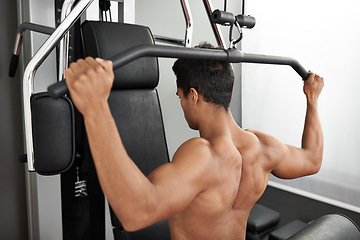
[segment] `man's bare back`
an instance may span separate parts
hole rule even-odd
[[[209,142],[209,147],[212,148],[213,156],[213,164],[212,171],[207,173],[213,176],[213,183],[209,188],[198,194],[188,207],[182,212],[169,219],[169,223],[173,240],[194,239],[245,239],[246,226],[248,217],[253,206],[263,193],[266,187],[270,172],[264,170],[264,164],[259,163],[260,148],[259,141],[255,135],[239,128],[229,112],[229,125],[227,126],[230,134],[214,141]]]

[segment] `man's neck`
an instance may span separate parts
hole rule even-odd
[[[228,111],[230,110],[226,110],[223,108],[211,107],[208,109],[206,109],[202,115],[199,124],[199,129],[200,137],[201,137],[209,141],[215,137],[230,133],[228,115]]]

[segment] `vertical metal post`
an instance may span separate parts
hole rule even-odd
[[[59,47],[59,70],[58,81],[59,81],[63,80],[65,71],[68,66],[68,59],[69,39],[69,33],[68,31],[60,42]],[[75,1],[76,0],[65,0],[62,8],[61,15],[61,23],[65,18],[70,12]]]
[[[203,0],[204,5],[213,31],[217,42],[220,47],[224,49],[228,48],[227,47],[224,40],[222,33],[218,25],[211,22],[211,17],[213,10],[214,10],[212,5],[211,0]]]
[[[185,47],[191,47],[193,32],[193,21],[192,14],[190,9],[188,0],[180,0],[182,7],[184,15],[186,22],[185,42]]]

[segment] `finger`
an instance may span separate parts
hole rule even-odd
[[[109,66],[108,68],[108,63],[106,63],[111,61],[106,61],[99,58],[94,58],[96,59],[91,58],[93,59],[88,59],[89,62],[88,62],[91,67],[96,71],[98,72],[101,71],[108,72]],[[111,69],[112,71],[112,66]]]
[[[313,81],[316,75],[315,73],[311,72],[310,73],[308,79],[308,80]]]
[[[91,65],[95,65],[93,64],[97,65],[97,64],[94,58],[90,57],[86,57],[84,60],[86,64]]]
[[[86,63],[85,63],[84,59],[78,59],[77,61],[70,64],[69,69],[71,69],[75,75],[78,74],[80,74],[83,70],[84,67],[86,67]]]
[[[104,60],[100,58],[96,58],[95,60],[100,64],[102,65],[105,70],[106,71],[108,72],[113,70],[113,65],[112,61],[106,60]]]
[[[95,60],[104,68],[105,72],[106,72],[111,76],[113,77],[114,76],[113,69],[113,65],[112,61],[108,60],[104,60],[100,58],[96,58]]]
[[[319,82],[317,83],[322,83],[323,82],[323,78],[321,76],[317,75],[316,74],[314,81]]]
[[[65,70],[64,76],[67,83],[73,79],[74,73],[72,68],[69,68]]]

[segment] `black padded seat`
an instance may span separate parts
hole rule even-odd
[[[108,102],[122,140],[128,154],[143,173],[147,175],[158,166],[169,162],[169,158],[166,141],[161,110],[158,95],[156,88],[158,84],[159,75],[157,58],[147,57],[135,61],[114,71],[115,77],[113,87]],[[86,56],[99,57],[105,59],[109,59],[114,55],[131,47],[142,44],[153,44],[153,39],[149,28],[142,26],[119,23],[99,22],[86,21],[82,26],[82,34]],[[170,231],[166,220],[162,221],[144,229],[134,232],[129,232],[125,231],[113,212],[111,210],[112,223],[114,227],[114,235],[115,239],[137,240],[170,240]]]
[[[259,240],[270,231],[274,229],[275,226],[279,223],[280,219],[280,213],[274,210],[260,204],[256,203],[252,209],[249,216],[247,223],[247,227],[246,238],[248,240]]]

